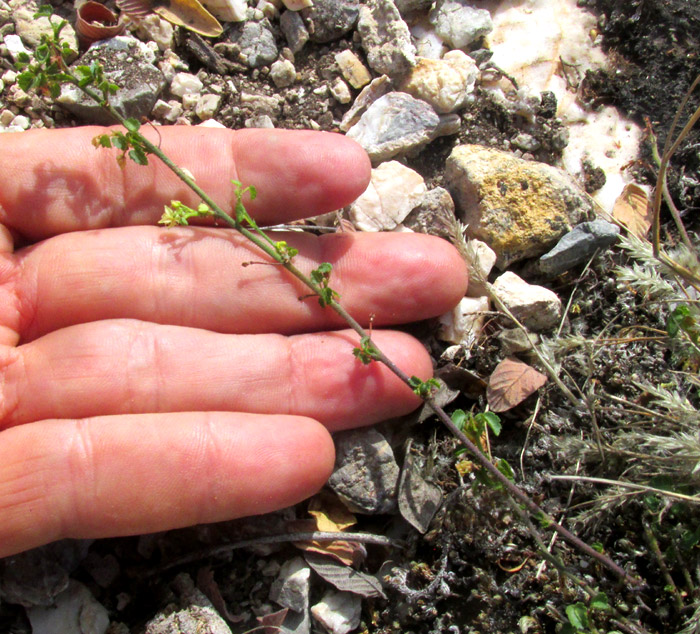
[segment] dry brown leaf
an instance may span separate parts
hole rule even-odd
[[[164,3],[153,0],[117,0],[116,4],[122,11],[135,18],[142,18],[152,11],[156,13],[169,22],[195,32],[206,37],[217,37],[222,34],[223,28],[216,18],[197,0],[170,0]]]
[[[520,403],[546,383],[547,377],[530,366],[513,358],[507,358],[497,365],[490,377],[487,392],[487,401],[491,410],[495,412],[507,411]]]
[[[343,531],[357,523],[356,517],[352,514],[336,495],[329,491],[323,490],[319,494],[315,496],[310,500],[309,507],[309,514],[316,518],[317,530],[330,532]]]
[[[640,238],[644,238],[648,232],[653,220],[653,210],[647,192],[641,187],[634,183],[629,183],[624,188],[621,194],[617,199],[614,205],[612,213],[613,218],[625,225],[629,231]]]
[[[301,541],[293,542],[294,546],[302,550],[324,554],[334,558],[344,564],[350,566],[360,564],[366,555],[366,550],[361,543],[338,539],[335,541]],[[296,520],[287,524],[290,531],[297,532],[314,532],[319,530],[315,517],[314,519]]]

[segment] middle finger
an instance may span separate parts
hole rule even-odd
[[[233,333],[277,332],[286,334],[338,327],[344,325],[333,311],[321,308],[315,298],[299,299],[310,292],[280,265],[260,264],[270,260],[238,233],[230,230],[198,227],[168,230],[156,227],[140,226],[70,233],[52,238],[16,253],[19,274],[14,278],[19,323],[15,325],[21,342],[27,342],[55,330],[80,323],[108,319],[126,318]],[[300,250],[294,264],[307,274],[322,262],[331,262],[333,269],[330,286],[340,294],[343,305],[360,323],[367,324],[372,317],[376,326],[410,322],[436,316],[450,309],[465,294],[466,274],[460,256],[440,239],[420,234],[336,234],[321,236],[288,232],[279,237]]]

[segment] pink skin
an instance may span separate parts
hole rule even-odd
[[[363,366],[350,355],[358,337],[313,299],[299,300],[306,291],[277,266],[240,264],[265,258],[233,231],[208,227],[167,230],[153,226],[172,198],[194,205],[198,202],[155,158],[147,168],[130,164],[120,171],[112,152],[94,149],[91,142],[99,127],[0,135],[0,306],[0,558],[63,537],[93,537],[135,534],[266,512],[300,501],[320,489],[332,469],[334,454],[330,431],[369,424],[411,411],[419,403],[414,394],[381,365]],[[233,201],[231,177],[256,186],[260,195],[248,208],[261,224],[284,222],[341,208],[359,195],[368,183],[370,167],[366,154],[353,142],[339,135],[298,131],[224,130],[172,127],[146,131],[177,164],[188,168],[205,190],[227,209]],[[324,260],[334,264],[332,284],[349,310],[363,325],[386,326],[428,318],[449,310],[465,293],[467,278],[462,258],[444,240],[417,234],[336,234],[321,237],[284,235],[301,249],[297,266],[308,271]],[[400,332],[374,329],[377,343],[405,372],[427,378],[432,374],[430,358],[418,341]]]

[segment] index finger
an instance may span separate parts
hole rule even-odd
[[[97,126],[54,130],[36,130],[0,135],[0,222],[32,241],[65,232],[96,228],[156,223],[163,213],[163,206],[175,199],[191,206],[199,203],[195,194],[155,157],[149,156],[149,166],[138,166],[129,160],[122,169],[116,162],[116,150],[96,149],[91,142],[94,137],[111,129]],[[143,133],[163,150],[176,164],[189,170],[200,187],[227,211],[233,207],[234,191],[231,178],[256,187],[259,196],[246,207],[261,224],[273,224],[332,211],[348,204],[363,192],[369,182],[370,164],[366,154],[355,142],[339,134],[307,131],[254,129],[238,130],[178,126],[160,127],[142,126]]]

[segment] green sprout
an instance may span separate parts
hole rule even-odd
[[[361,337],[360,346],[353,348],[353,355],[364,365],[369,365],[372,361],[380,360],[380,355],[379,351],[372,342],[369,336]]]

